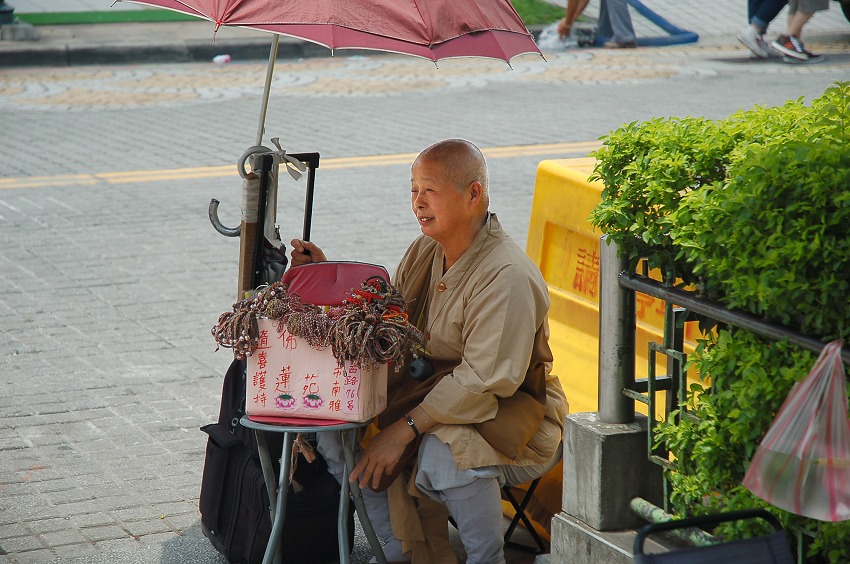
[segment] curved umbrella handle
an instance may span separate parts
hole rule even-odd
[[[269,153],[273,151],[267,147],[260,145],[256,145],[250,147],[244,151],[237,161],[237,168],[240,176],[244,179],[248,178],[249,172],[245,169],[245,165],[249,158],[256,154]]]
[[[220,203],[217,199],[211,199],[208,211],[210,221],[212,225],[219,233],[228,237],[239,237],[241,234],[241,225],[234,228],[229,228],[223,225],[218,216],[218,207]]]

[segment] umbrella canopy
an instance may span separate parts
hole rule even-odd
[[[288,0],[128,0],[135,2],[169,9],[206,19],[214,23],[217,30],[221,25],[246,27],[286,35],[326,46],[331,49],[370,49],[424,57],[433,61],[456,57],[483,57],[509,61],[520,54],[540,52],[522,21],[508,0],[303,0],[299,2]]]

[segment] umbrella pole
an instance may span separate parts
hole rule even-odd
[[[266,117],[269,98],[272,79],[279,43],[279,35],[273,33],[273,39],[270,51],[264,88],[263,97],[261,101],[260,116],[256,141],[255,145],[262,145],[265,121]]]

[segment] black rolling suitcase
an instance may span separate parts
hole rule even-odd
[[[212,545],[232,563],[251,564],[262,561],[271,530],[270,506],[253,431],[239,425],[238,421],[244,412],[245,384],[245,361],[234,360],[225,376],[219,421],[201,428],[208,436],[199,505],[202,529]],[[282,540],[283,562],[336,562],[339,558],[337,526],[340,486],[330,474],[320,456],[310,464],[300,454],[294,478],[304,488],[297,493],[290,488]],[[280,441],[270,441],[268,445],[272,460],[280,460]],[[349,546],[353,546],[354,529],[353,509],[350,505],[349,524]]]

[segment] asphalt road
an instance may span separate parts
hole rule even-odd
[[[240,182],[234,163],[245,148],[254,144],[265,64],[239,62],[218,66],[210,63],[59,68],[17,68],[0,71],[0,433],[0,562],[218,562],[198,530],[197,502],[206,436],[197,429],[217,416],[221,378],[230,359],[229,350],[216,351],[209,329],[235,299],[238,242],[215,233],[206,218],[208,200],[217,197],[225,224],[238,223]],[[544,159],[585,156],[601,137],[624,123],[656,117],[698,115],[719,119],[756,104],[779,105],[790,99],[816,97],[833,81],[850,79],[850,48],[845,35],[809,38],[810,49],[828,54],[828,62],[805,67],[751,59],[743,48],[726,41],[632,51],[585,50],[547,54],[547,62],[531,57],[514,60],[513,69],[488,61],[445,61],[437,68],[426,61],[388,56],[295,60],[278,63],[264,141],[277,136],[289,152],[320,151],[312,238],[332,257],[381,263],[391,270],[418,229],[408,209],[409,164],[416,151],[443,137],[466,137],[484,148],[490,162],[492,206],[517,241],[524,246],[537,164]],[[300,233],[304,184],[282,179],[279,216],[285,241]]]

